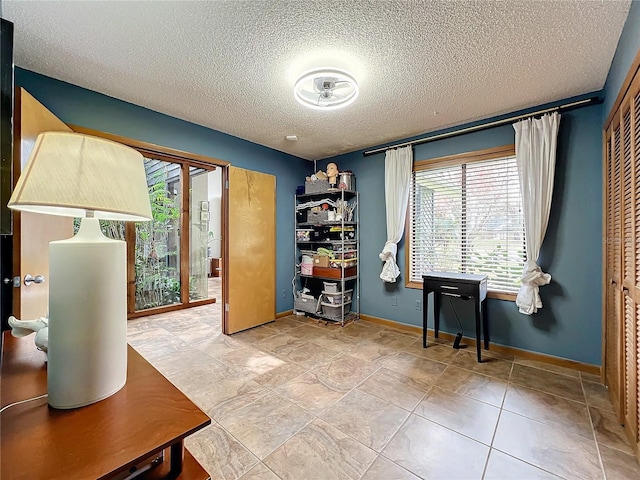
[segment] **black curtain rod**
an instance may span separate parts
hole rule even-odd
[[[435,140],[452,137],[463,134],[482,130],[510,123],[534,116],[556,111],[565,110],[581,107],[591,104],[599,103],[601,100],[597,97],[592,97],[586,99],[551,108],[546,109],[491,122],[461,129],[454,131],[435,135],[416,140],[379,148],[363,152],[363,156],[369,156],[392,149],[408,146],[412,146],[430,142]]]

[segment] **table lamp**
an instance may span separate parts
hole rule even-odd
[[[144,221],[152,218],[143,156],[134,149],[112,141],[71,132],[45,132],[38,136],[28,161],[18,181],[8,204],[9,208],[36,213],[76,217],[82,217],[79,232],[71,239],[51,242],[49,250],[49,324],[47,381],[49,406],[60,409],[69,409],[92,404],[113,395],[125,385],[127,369],[127,282],[126,245],[124,241],[109,239],[102,234],[98,219],[132,221]]]

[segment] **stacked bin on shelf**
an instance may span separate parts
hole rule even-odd
[[[321,293],[321,300],[322,314],[327,317],[339,320],[343,318],[351,310],[351,306],[353,289],[345,290],[344,293],[341,289],[341,283],[323,282],[324,289]]]

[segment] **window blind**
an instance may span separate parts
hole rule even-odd
[[[413,171],[410,201],[410,281],[422,282],[422,274],[432,271],[443,271],[489,275],[488,288],[494,291],[518,293],[525,256],[524,227],[516,162],[514,155],[503,158],[440,166],[436,164]]]

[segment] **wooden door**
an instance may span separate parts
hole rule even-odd
[[[623,325],[624,375],[622,411],[623,422],[629,429],[634,439],[638,436],[638,421],[636,408],[637,402],[637,342],[636,319],[638,307],[635,300],[636,278],[636,219],[638,219],[636,185],[636,166],[634,160],[634,152],[632,124],[632,112],[631,103],[627,101],[621,105],[620,142],[620,154],[622,165],[621,191],[622,201],[622,220],[621,224],[622,232],[621,255],[622,273],[621,303],[623,307],[622,321]]]
[[[621,176],[620,153],[620,132],[619,124],[612,127],[607,133],[605,153],[606,173],[606,241],[605,321],[605,332],[604,369],[605,383],[608,387],[612,401],[618,412],[621,411],[623,396],[621,389],[623,384],[622,354],[621,341],[622,335],[621,310],[620,305],[621,267],[620,247],[621,241]]]
[[[13,267],[13,275],[21,278],[20,288],[14,289],[13,302],[13,315],[22,319],[31,319],[46,315],[48,311],[49,242],[73,237],[73,222],[71,218],[22,212],[14,212]],[[16,89],[14,117],[14,185],[31,152],[38,134],[47,131],[71,131],[71,129],[48,110],[24,89]],[[33,276],[44,275],[45,283],[25,285],[24,280],[27,273]]]
[[[632,102],[626,101],[621,105],[620,126],[620,152],[623,168],[622,186],[623,210],[622,214],[623,222],[622,262],[623,268],[622,293],[624,334],[624,372],[622,422],[627,425],[635,443],[638,435],[638,379],[637,319],[640,318],[640,281],[637,270],[639,266],[636,251],[640,245],[640,239],[637,235],[638,224],[637,220],[640,213],[638,202],[640,198],[639,183],[640,166],[636,163],[632,123]]]
[[[228,211],[225,228],[225,239],[226,261],[223,272],[223,283],[225,304],[223,311],[223,333],[231,334],[275,320],[276,279],[275,266],[276,258],[275,243],[276,235],[275,186],[275,176],[229,166],[227,170],[228,187],[225,191]]]
[[[626,92],[619,100],[619,106],[606,124],[604,156],[605,168],[605,229],[607,238],[605,254],[605,298],[604,351],[603,359],[604,375],[616,413],[635,449],[636,456],[640,459],[640,269],[640,73],[636,73]]]

